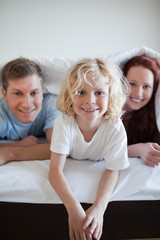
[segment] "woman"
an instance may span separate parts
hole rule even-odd
[[[157,127],[155,112],[155,95],[158,87],[160,72],[160,66],[158,62],[154,59],[144,56],[136,56],[131,59],[124,65],[123,69],[124,75],[127,79],[130,85],[130,93],[125,104],[124,109],[126,111],[123,118],[123,122],[127,132],[128,142],[128,153],[129,157],[140,157],[143,163],[149,167],[153,167],[157,166],[160,162],[160,134]]]

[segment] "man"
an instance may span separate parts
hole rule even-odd
[[[36,63],[28,59],[23,58],[19,58],[7,63],[2,70],[2,91],[3,99],[0,100],[0,140],[10,140],[1,142],[0,143],[0,165],[4,164],[10,161],[19,160],[41,160],[50,158],[50,143],[54,121],[59,114],[59,112],[56,108],[56,96],[52,94],[43,94],[43,82],[41,69]],[[46,143],[41,143],[38,139],[44,135],[46,138]]]

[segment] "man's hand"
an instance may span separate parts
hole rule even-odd
[[[40,143],[39,139],[31,135],[29,136],[27,136],[27,137],[23,139],[18,142],[19,144],[16,146],[20,145],[18,146],[28,146],[35,145]]]

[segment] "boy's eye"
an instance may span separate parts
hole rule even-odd
[[[99,95],[103,95],[103,92],[99,91],[98,92],[97,90],[96,95],[101,96]]]
[[[84,95],[85,93],[85,91],[81,90],[79,91],[78,91],[77,95]]]

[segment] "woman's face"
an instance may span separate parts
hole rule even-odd
[[[130,85],[130,94],[128,98],[127,99],[125,106],[126,110],[130,111],[134,110],[138,110],[145,106],[150,100],[152,96],[153,92],[154,82],[154,76],[152,72],[148,69],[141,66],[134,66],[130,68],[126,76],[127,79]]]

